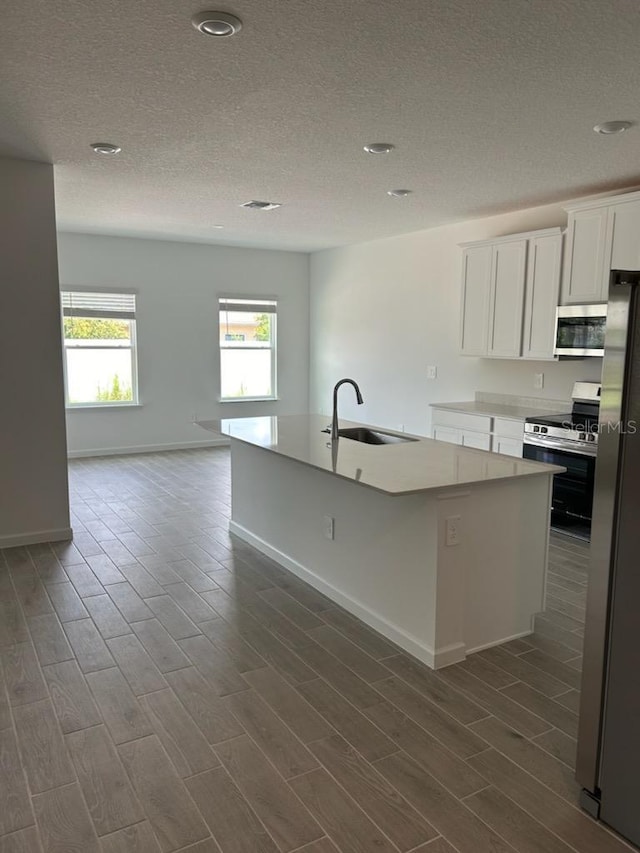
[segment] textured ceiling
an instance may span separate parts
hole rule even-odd
[[[0,31],[0,154],[55,163],[58,221],[62,229],[310,250],[375,238],[640,183],[640,125],[618,138],[594,135],[592,125],[611,119],[640,120],[640,3],[636,0],[229,0],[47,0],[3,0]],[[209,8],[231,11],[243,18],[244,30],[232,39],[202,37],[189,23],[192,13]],[[88,143],[113,140],[124,148],[117,158],[96,157]],[[270,213],[240,209],[239,204],[251,199],[282,201],[283,208]],[[391,155],[375,157],[362,152],[363,143],[388,140],[398,146]],[[400,187],[414,190],[407,199],[389,199],[386,190]]]

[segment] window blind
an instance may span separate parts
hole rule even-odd
[[[63,315],[67,317],[105,318],[129,320],[135,320],[136,300],[136,295],[132,293],[104,293],[80,291],[63,291],[61,295]]]
[[[274,300],[240,300],[228,298],[220,298],[219,305],[220,312],[243,312],[255,314],[269,313],[272,314],[277,314],[277,302]]]

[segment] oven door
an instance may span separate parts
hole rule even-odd
[[[566,467],[566,471],[555,475],[553,487],[552,508],[554,513],[590,523],[592,515],[596,454],[596,446],[584,447],[584,452],[571,452],[562,447],[552,439],[533,439],[526,435],[523,448],[523,457],[534,461]]]

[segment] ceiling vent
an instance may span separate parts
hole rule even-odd
[[[254,210],[259,210],[268,211],[276,209],[283,206],[279,203],[264,201],[252,200],[247,202],[240,205],[241,207]]]

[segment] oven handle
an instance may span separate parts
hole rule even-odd
[[[551,437],[541,437],[537,436],[533,437],[530,433],[525,433],[523,441],[527,444],[544,448],[553,449],[572,454],[586,456],[596,457],[597,453],[597,445],[585,442],[572,442],[571,448],[567,447],[567,443],[561,439],[555,439]]]

